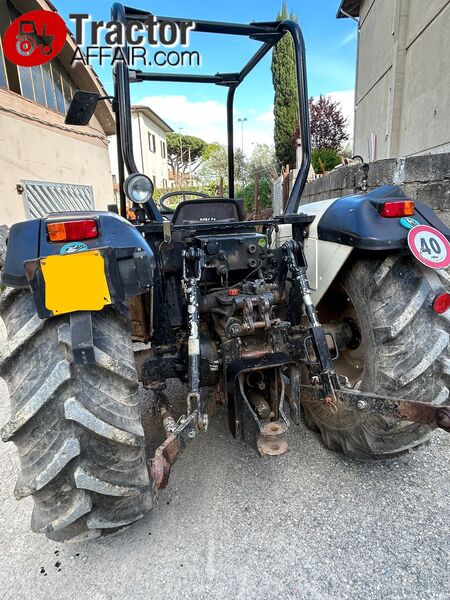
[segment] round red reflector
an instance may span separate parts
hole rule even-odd
[[[433,302],[433,310],[438,314],[442,314],[447,311],[450,307],[450,294],[448,293],[442,293],[437,296]]]

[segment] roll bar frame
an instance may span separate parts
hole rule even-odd
[[[118,160],[119,166],[120,214],[126,217],[126,198],[123,186],[126,168],[128,175],[139,172],[133,153],[130,90],[130,82],[153,81],[172,82],[207,83],[228,87],[227,103],[228,173],[229,195],[233,199],[235,193],[234,176],[234,126],[233,119],[234,97],[237,88],[251,72],[284,35],[290,35],[293,42],[299,105],[300,134],[302,143],[302,162],[296,179],[288,200],[284,214],[293,215],[297,213],[300,201],[307,179],[311,162],[311,140],[306,67],[306,53],[303,35],[299,24],[291,20],[245,24],[195,20],[194,32],[245,36],[263,43],[239,72],[233,73],[218,73],[214,75],[199,75],[146,72],[130,69],[124,61],[116,63],[114,69],[114,88]],[[145,23],[151,12],[124,6],[117,2],[112,5],[111,14],[112,20],[121,22],[124,26],[135,21]],[[152,199],[147,206],[147,215],[152,222],[162,222],[162,217]],[[177,22],[192,20],[178,17],[166,17],[158,16],[156,20]]]

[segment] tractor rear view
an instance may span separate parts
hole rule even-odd
[[[225,407],[231,434],[263,456],[277,457],[288,450],[289,435],[297,435],[301,418],[320,433],[326,445],[356,458],[392,456],[423,443],[436,427],[449,430],[449,280],[444,269],[450,262],[450,231],[426,205],[406,197],[399,188],[388,186],[367,194],[299,207],[310,164],[311,153],[304,45],[299,24],[292,22],[237,24],[196,21],[196,32],[249,36],[261,45],[240,72],[204,76],[130,71],[125,63],[116,64],[114,101],[121,180],[120,214],[93,211],[55,214],[11,226],[2,274],[1,314],[9,336],[0,367],[11,396],[11,418],[2,431],[3,440],[16,443],[22,468],[15,490],[16,497],[33,496],[32,529],[54,540],[79,540],[107,534],[136,521],[151,508],[154,493],[167,485],[173,464],[191,439],[208,431],[210,412],[204,388],[213,389],[212,399]],[[228,89],[229,198],[210,198],[180,190],[181,201],[174,211],[164,196],[156,207],[151,180],[137,169],[133,154],[129,85],[132,81],[182,81],[217,84]],[[233,100],[240,83],[284,35],[292,37],[296,60],[303,161],[284,213],[268,220],[245,221],[240,201],[234,197]],[[162,422],[166,437],[153,456],[147,456],[139,402],[139,383],[154,392],[155,417]],[[66,122],[80,126],[88,123],[100,99],[91,92],[76,92]],[[183,414],[175,419],[166,386],[175,377],[187,386]],[[148,12],[113,5],[112,19],[124,24],[147,21]]]

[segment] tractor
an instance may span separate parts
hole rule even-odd
[[[209,33],[248,37],[258,43],[258,50],[239,72],[210,75],[139,71],[122,60],[114,66],[114,91],[121,201],[109,211],[63,212],[12,225],[3,250],[1,313],[7,332],[7,345],[2,351],[0,374],[9,386],[11,417],[2,430],[2,439],[17,444],[21,467],[14,496],[34,498],[31,529],[57,541],[88,539],[115,532],[143,517],[150,510],[156,493],[167,485],[174,462],[195,436],[206,435],[215,404],[221,404],[232,436],[268,460],[276,460],[288,450],[289,436],[301,434],[300,421],[316,431],[327,447],[357,459],[394,457],[427,441],[436,427],[450,431],[449,276],[450,230],[430,208],[391,185],[358,195],[300,205],[312,158],[304,41],[299,23],[289,20],[245,24],[196,21],[193,34]],[[228,197],[209,197],[179,189],[180,201],[174,210],[173,193],[154,202],[152,180],[138,170],[133,154],[130,85],[150,81],[202,83],[223,86],[227,91]],[[285,35],[292,40],[296,65],[302,153],[301,165],[283,213],[268,219],[245,220],[240,200],[235,197],[233,108],[234,94],[245,78]],[[166,435],[151,457],[148,453],[139,404],[140,386],[152,391],[155,408],[150,418],[159,422]],[[87,125],[99,101],[109,101],[92,92],[76,91],[65,120],[74,127]],[[112,21],[146,23],[150,13],[113,4]],[[185,386],[182,415],[175,415],[166,382],[178,378]]]

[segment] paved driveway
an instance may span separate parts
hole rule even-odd
[[[450,596],[449,573],[450,552],[449,483],[450,436],[438,431],[430,445],[393,461],[361,463],[347,459],[324,448],[315,435],[303,426],[290,430],[290,452],[280,459],[261,459],[234,441],[227,430],[224,413],[218,412],[207,435],[196,439],[176,464],[167,490],[161,494],[154,512],[118,536],[76,545],[55,543],[29,531],[31,500],[15,501],[12,492],[18,467],[14,444],[0,444],[0,469],[1,491],[0,587],[2,599],[139,599],[156,600],[164,598],[277,600],[292,598],[326,600],[365,599],[447,600]],[[0,423],[6,422],[9,412],[6,387],[0,379]]]

